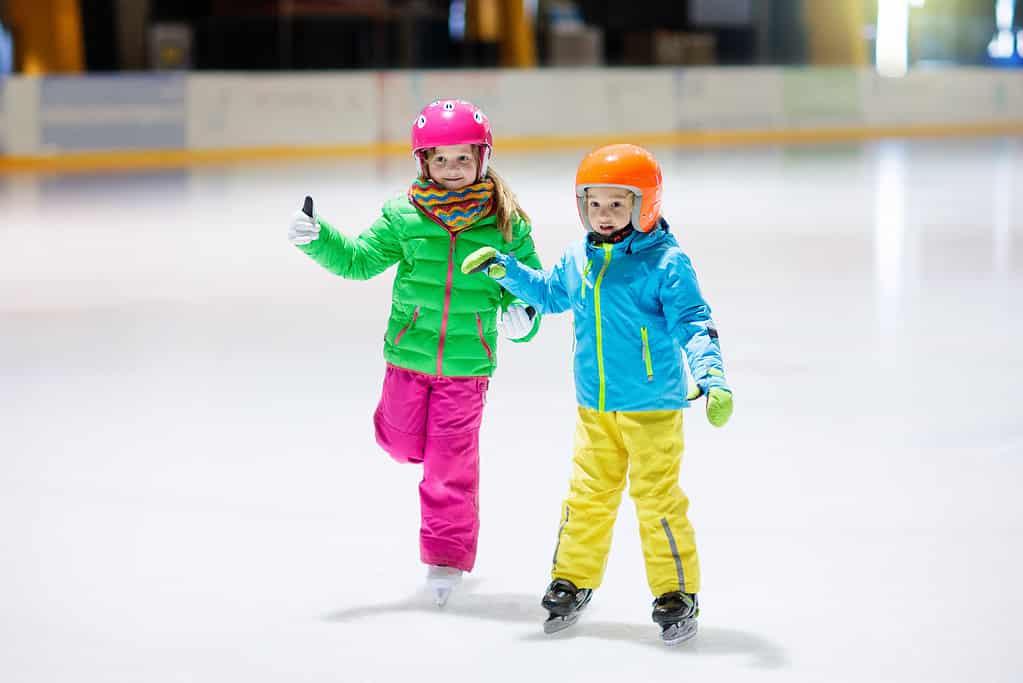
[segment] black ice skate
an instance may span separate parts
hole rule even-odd
[[[592,590],[587,588],[578,589],[572,582],[562,579],[556,579],[549,586],[541,602],[542,606],[550,613],[543,627],[545,633],[550,634],[556,633],[576,623],[580,613],[592,598]]]
[[[662,630],[661,637],[666,645],[676,645],[685,641],[696,635],[699,610],[697,595],[681,592],[671,592],[662,595],[654,600],[652,618],[654,622],[660,625]]]

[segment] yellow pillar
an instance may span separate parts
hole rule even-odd
[[[864,36],[864,17],[862,0],[803,0],[803,9],[807,31],[810,62],[815,65],[848,66],[859,66],[867,64],[866,46]]]
[[[15,39],[15,62],[24,74],[67,73],[78,73],[84,70],[84,48],[79,4],[78,0],[8,0],[7,9]]]
[[[518,67],[523,68],[536,66],[536,44],[532,18],[526,10],[523,0],[502,0],[502,8],[503,30],[501,34],[501,65],[507,67]]]
[[[501,17],[500,0],[466,0],[466,37],[474,41],[494,43],[499,42]]]
[[[524,0],[466,0],[466,37],[471,40],[499,45],[501,66],[510,67],[536,67],[536,45],[532,19],[525,8]]]

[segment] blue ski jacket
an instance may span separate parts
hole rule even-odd
[[[571,246],[555,266],[545,273],[522,264],[509,254],[497,254],[497,261],[506,267],[506,275],[496,281],[543,314],[573,311],[575,340],[574,373],[578,404],[599,411],[638,411],[678,409],[688,406],[682,350],[702,394],[715,387],[728,389],[723,372],[718,336],[709,307],[701,295],[691,261],[682,251],[664,219],[649,233],[634,232],[617,244],[597,244],[587,238]]]

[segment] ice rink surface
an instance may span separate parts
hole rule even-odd
[[[699,636],[674,650],[661,646],[650,609],[632,503],[624,497],[605,583],[577,627],[554,638],[543,636],[541,607],[569,468],[574,411],[569,317],[548,318],[533,344],[502,345],[482,433],[482,531],[478,567],[443,611],[425,596],[417,541],[419,468],[394,464],[374,443],[371,420],[383,372],[381,341],[390,298],[391,272],[364,284],[335,279],[286,242],[287,223],[306,193],[316,197],[318,211],[351,235],[370,224],[385,199],[407,187],[413,168],[404,158],[103,175],[0,177],[0,679],[6,683],[350,681],[786,681],[1023,681],[1023,495],[1023,140],[974,140],[725,150],[658,150],[666,175],[666,215],[693,262],[718,324],[737,411],[726,429],[711,429],[699,406],[687,412],[682,485],[690,497],[704,575]],[[534,219],[537,248],[548,264],[581,235],[571,186],[580,153],[501,155],[494,159]]]

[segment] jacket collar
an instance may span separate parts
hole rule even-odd
[[[671,238],[670,227],[666,220],[662,216],[656,225],[650,232],[646,233],[635,231],[619,243],[610,244],[612,251],[616,256],[621,254],[630,255],[653,247]],[[587,251],[603,251],[606,245],[592,242],[587,234],[586,243]]]

